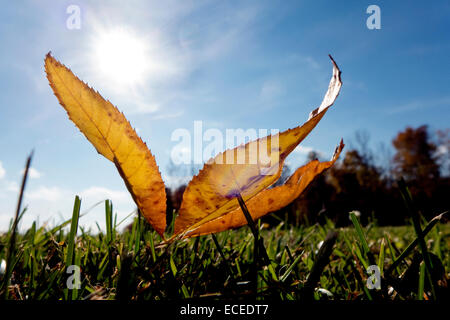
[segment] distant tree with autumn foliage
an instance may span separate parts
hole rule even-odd
[[[448,209],[449,205],[448,196],[450,193],[450,184],[449,177],[442,176],[440,172],[445,172],[441,166],[443,157],[447,155],[441,151],[442,141],[445,141],[445,133],[438,134],[439,138],[437,143],[434,142],[428,131],[428,127],[424,125],[416,128],[407,127],[404,131],[399,132],[392,142],[396,152],[393,158],[393,175],[395,179],[403,178],[408,184],[413,198],[418,206],[425,215],[431,216]],[[448,144],[448,135],[446,144]]]
[[[436,154],[437,147],[430,139],[427,128],[427,126],[421,126],[415,129],[408,126],[405,131],[399,132],[392,142],[396,150],[393,160],[393,172],[395,177],[398,178],[402,177],[407,181],[424,181],[435,180],[439,178],[440,174],[438,161]]]

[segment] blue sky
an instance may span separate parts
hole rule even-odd
[[[134,205],[112,163],[100,156],[69,120],[53,95],[45,77],[43,59],[48,51],[122,110],[155,155],[166,183],[173,185],[182,174],[168,171],[171,151],[177,143],[171,140],[171,133],[180,127],[192,131],[194,120],[202,120],[204,129],[259,128],[284,130],[303,123],[311,110],[319,105],[326,90],[331,72],[331,64],[327,55],[332,54],[342,70],[343,87],[336,103],[313,132],[288,159],[290,165],[296,167],[304,162],[306,151],[314,149],[329,157],[341,137],[349,142],[357,129],[369,132],[373,146],[383,141],[388,146],[397,132],[408,126],[429,125],[432,131],[448,127],[450,112],[450,63],[447,56],[450,51],[450,3],[446,1],[166,1],[72,1],[25,1],[4,3],[0,12],[0,93],[0,231],[6,229],[14,211],[21,174],[26,156],[34,148],[33,173],[29,181],[25,203],[29,208],[21,227],[28,227],[36,218],[51,225],[70,217],[74,195],[81,194],[84,210],[101,200],[112,198],[120,220],[133,210]],[[125,35],[124,45],[112,51],[131,50],[132,61],[114,61],[102,45],[106,35]],[[370,30],[366,27],[367,7],[373,3],[381,8],[381,30]],[[103,207],[99,206],[81,219],[81,224],[95,228],[95,221],[104,226]],[[80,7],[81,29],[68,29],[66,23],[70,15],[66,11],[70,4]],[[142,62],[137,78],[123,83],[119,73],[131,70],[128,64]],[[132,56],[142,49],[143,55]]]

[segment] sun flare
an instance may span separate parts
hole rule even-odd
[[[102,76],[106,77],[110,80],[119,84],[131,86],[142,83],[145,79],[148,67],[148,47],[145,40],[128,30],[123,28],[118,28],[111,30],[107,30],[98,34],[94,41],[94,62]]]

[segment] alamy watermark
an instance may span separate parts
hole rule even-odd
[[[211,128],[203,130],[203,121],[194,121],[193,136],[190,130],[183,128],[179,128],[173,131],[171,135],[171,141],[178,142],[172,149],[170,154],[172,162],[176,165],[187,164],[201,164],[208,161],[212,161],[217,164],[253,164],[261,166],[261,174],[272,174],[270,170],[263,170],[270,168],[279,162],[280,154],[278,129],[257,129],[251,128],[245,130],[241,128],[235,129],[226,129],[225,134],[220,130],[216,128]],[[228,151],[222,156],[216,156],[225,149],[233,149],[237,149]]]
[[[81,10],[79,6],[77,5],[72,5],[74,4],[70,5],[66,8],[66,13],[69,15],[66,20],[66,25],[67,29],[72,30],[77,30],[81,29]]]
[[[366,23],[366,25],[369,30],[380,29],[381,29],[381,10],[379,6],[377,5],[369,5],[366,10],[366,13],[371,15],[367,18]]]
[[[366,285],[368,289],[377,289],[377,290],[381,289],[381,273],[379,267],[376,265],[369,265],[367,269],[367,273],[370,274],[366,282]]]
[[[76,265],[69,265],[65,273],[70,274],[66,282],[67,288],[71,290],[76,289],[80,289],[81,285],[81,281],[80,276],[81,275],[80,271],[80,267]]]

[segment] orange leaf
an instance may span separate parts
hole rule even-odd
[[[333,66],[333,72],[329,86],[321,105],[311,113],[308,121],[301,126],[288,130],[273,136],[264,137],[233,149],[227,150],[206,163],[203,169],[189,183],[184,193],[179,215],[175,221],[174,236],[194,229],[203,224],[220,217],[236,209],[239,205],[235,195],[240,193],[245,202],[277,181],[281,174],[284,160],[295,148],[315,127],[338,96],[342,84],[339,69],[330,55]]]
[[[256,220],[267,214],[281,209],[285,207],[297,198],[313,180],[316,176],[332,166],[338,158],[344,146],[342,140],[339,146],[337,147],[331,160],[326,162],[321,162],[314,160],[296,170],[292,176],[283,185],[268,189],[262,191],[252,198],[247,201],[246,205],[253,219]],[[186,237],[193,237],[215,233],[242,226],[248,223],[240,207],[234,210],[216,219],[203,224],[196,229],[189,232],[184,235]]]
[[[45,68],[50,85],[63,108],[67,111],[69,117],[92,144],[98,152],[115,164],[128,189],[142,214],[162,237],[166,226],[166,200],[165,187],[154,157],[144,142],[140,139],[123,114],[113,105],[79,79],[66,67],[53,58],[49,52],[45,60]]]

